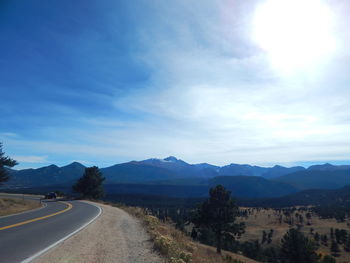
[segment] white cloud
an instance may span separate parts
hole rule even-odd
[[[46,163],[47,161],[47,156],[13,156],[13,160],[14,159],[20,163]]]

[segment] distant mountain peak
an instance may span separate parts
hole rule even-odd
[[[173,156],[169,156],[169,157],[163,159],[166,161],[176,162],[180,160],[178,159],[177,158]]]
[[[84,168],[86,167],[82,164],[76,161],[73,162],[65,166],[60,167],[63,168],[77,168],[84,167]]]
[[[73,166],[84,166],[84,165],[76,161],[75,161],[70,164],[68,165]]]
[[[53,164],[49,165],[45,168],[60,168],[56,165],[54,164]],[[44,168],[46,167],[42,167]]]
[[[317,165],[313,165],[308,168],[310,170],[331,170],[336,169],[342,167],[340,166],[335,166],[329,163],[325,163],[323,164]]]
[[[74,161],[69,165],[82,165],[82,164],[76,161]]]

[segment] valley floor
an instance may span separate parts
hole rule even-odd
[[[316,234],[322,236],[327,235],[328,239],[327,246],[321,240],[315,241],[319,246],[318,252],[324,255],[331,254],[330,248],[331,246],[331,230],[342,229],[350,233],[350,218],[343,222],[338,222],[334,219],[321,219],[315,214],[307,210],[305,211],[294,211],[288,216],[273,209],[253,208],[242,208],[250,212],[247,217],[240,217],[238,221],[245,223],[246,227],[245,232],[240,239],[241,242],[258,240],[262,242],[263,230],[268,234],[272,228],[273,232],[271,245],[279,245],[283,235],[292,227],[297,227],[298,223],[301,231],[310,239],[315,240]],[[343,245],[339,245],[339,256],[336,258],[338,262],[350,262],[350,253],[344,250]],[[270,246],[266,241],[262,247],[266,247]],[[303,217],[303,223],[300,222],[300,217]],[[307,213],[311,216],[307,220]]]

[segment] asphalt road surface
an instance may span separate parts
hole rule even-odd
[[[78,201],[43,201],[46,207],[12,216],[0,217],[0,263],[30,262],[31,259],[56,243],[79,229],[99,215],[101,211],[99,207],[86,203]]]

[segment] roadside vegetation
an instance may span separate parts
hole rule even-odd
[[[7,198],[0,198],[0,216],[4,216],[18,213],[37,208],[41,207],[41,205],[39,201],[31,200],[24,200],[17,198],[9,198],[5,197]]]

